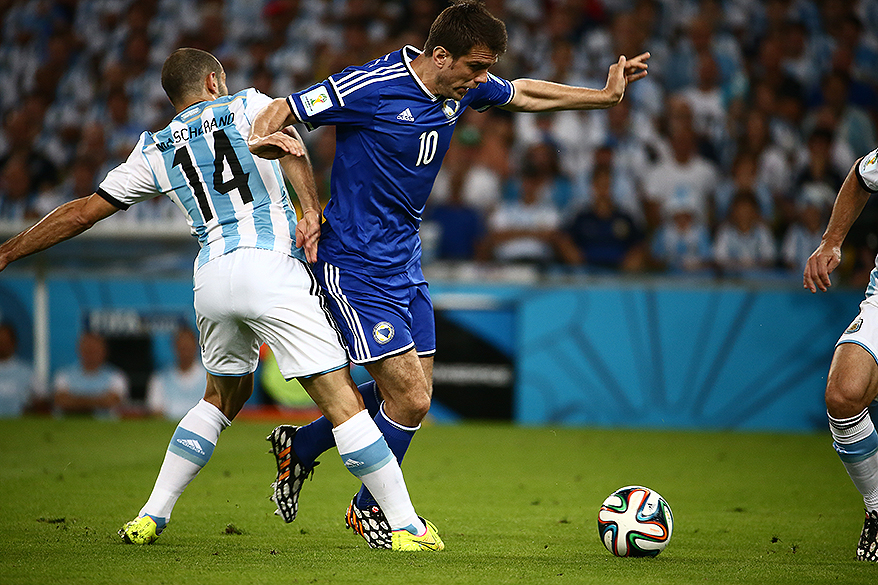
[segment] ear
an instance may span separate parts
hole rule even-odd
[[[215,72],[211,71],[208,75],[205,80],[205,89],[211,94],[217,96],[219,95],[219,81]]]
[[[434,63],[440,69],[444,67],[452,61],[451,55],[443,46],[438,46],[434,48],[431,56]]]

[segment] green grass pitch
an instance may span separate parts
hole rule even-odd
[[[240,421],[224,432],[212,459],[179,500],[170,526],[153,546],[122,545],[115,531],[135,515],[150,492],[174,424],[155,420],[115,421],[27,419],[0,422],[0,584],[224,584],[357,583],[485,584],[590,583],[610,584],[775,583],[875,583],[878,567],[852,560],[862,521],[860,499],[831,448],[829,434],[797,435],[532,428],[487,424],[426,427],[419,432],[403,467],[418,513],[434,521],[448,546],[442,553],[403,553],[369,550],[363,540],[344,529],[343,513],[358,484],[343,468],[335,450],[324,455],[314,477],[303,489],[298,520],[288,525],[274,515],[268,487],[275,474],[265,438],[274,423]],[[596,516],[603,499],[618,487],[637,483],[657,489],[670,503],[677,523],[668,548],[655,559],[622,559],[611,556],[597,539]]]

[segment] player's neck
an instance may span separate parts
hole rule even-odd
[[[439,72],[423,52],[410,62],[411,68],[426,88],[434,95],[438,95],[437,73]]]

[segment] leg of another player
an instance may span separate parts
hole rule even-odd
[[[231,420],[235,417],[251,394],[253,387],[253,373],[242,376],[221,376],[207,375],[207,385],[204,399],[198,402],[181,420],[172,437],[152,493],[140,512],[139,517],[149,516],[156,524],[156,537],[170,519],[174,505],[187,486],[207,463],[213,452],[221,432],[231,424]]]
[[[349,374],[345,368],[317,376],[300,380],[309,394],[333,426],[332,431],[342,460],[350,472],[357,477],[370,489],[393,530],[405,529],[416,535],[423,533],[426,529],[414,510],[398,463],[377,426],[364,407],[362,398]]]
[[[834,446],[854,483],[863,496],[867,511],[878,510],[878,436],[868,411],[868,407],[878,394],[878,366],[872,354],[856,343],[844,343],[837,346],[830,368],[825,396],[831,432],[834,440]]]
[[[367,365],[366,368],[375,380],[384,399],[379,412],[375,417],[375,422],[397,459],[401,463],[414,435],[428,411],[432,394],[432,377],[433,357],[419,358],[414,349],[401,355],[390,357]],[[355,498],[355,504],[361,509],[366,509],[375,502],[365,484]]]
[[[303,426],[295,433],[293,441],[293,448],[297,456],[306,468],[311,468],[319,455],[336,445],[332,430],[333,424],[324,416],[322,416],[308,424]],[[356,387],[369,414],[373,419],[378,413],[381,399],[375,382],[371,380]]]

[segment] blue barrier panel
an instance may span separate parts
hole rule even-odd
[[[588,425],[793,430],[800,431],[826,427],[823,397],[825,377],[836,339],[856,314],[861,293],[847,292],[818,295],[789,290],[758,290],[732,287],[698,290],[645,287],[548,290],[519,300],[516,400],[516,421],[528,424],[562,423]]]

